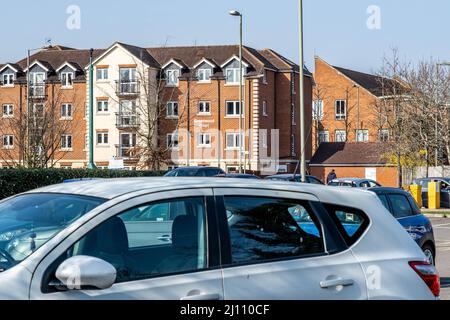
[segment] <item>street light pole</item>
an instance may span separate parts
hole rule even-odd
[[[93,96],[94,92],[93,87],[93,78],[94,74],[93,69],[93,49],[90,49],[89,75],[89,162],[87,168],[90,169],[97,169],[97,168],[94,162],[94,153],[93,140],[94,136],[93,123]]]
[[[298,0],[299,20],[299,57],[300,61],[299,66],[299,84],[300,88],[299,92],[300,96],[300,136],[301,144],[300,149],[301,157],[300,161],[301,167],[301,181],[306,183],[306,157],[305,153],[306,149],[305,132],[305,116],[304,93],[304,61],[303,38],[303,0]]]
[[[243,104],[243,98],[242,100],[243,95],[242,91],[243,85],[243,76],[242,72],[243,62],[243,17],[241,13],[235,10],[234,11],[230,11],[230,15],[234,16],[238,16],[240,20],[240,27],[239,34],[240,32],[239,55],[239,73],[238,71],[239,79],[239,173],[242,173],[242,166],[243,144],[245,149],[245,140],[242,133],[242,129],[243,109],[244,111]],[[245,116],[244,119],[245,122]],[[244,170],[245,172],[245,167]]]

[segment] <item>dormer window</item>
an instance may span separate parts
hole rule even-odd
[[[229,84],[239,84],[239,77],[240,71],[239,73],[239,68],[230,67],[226,69],[226,83]],[[242,78],[245,72],[245,69],[243,67],[242,72]]]
[[[64,72],[62,73],[61,74],[61,85],[64,87],[72,87],[73,83],[73,80],[74,76],[73,72]]]
[[[3,85],[6,86],[12,86],[14,83],[14,74],[4,74],[3,77]]]
[[[177,69],[173,69],[169,70],[166,70],[165,74],[166,76],[166,84],[169,86],[178,86],[179,81],[180,71]]]
[[[197,77],[199,82],[208,82],[211,80],[212,70],[209,68],[200,68],[197,73]]]

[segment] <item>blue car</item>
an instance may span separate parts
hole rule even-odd
[[[430,220],[422,214],[417,204],[411,195],[407,192],[400,189],[380,187],[376,187],[368,189],[377,194],[383,204],[399,222],[422,249],[430,263],[435,264],[436,254],[436,249],[433,229]]]

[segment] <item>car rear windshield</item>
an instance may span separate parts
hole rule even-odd
[[[30,193],[8,199],[0,203],[0,272],[8,269],[21,262],[52,238],[69,225],[107,200],[103,199],[84,196],[64,194],[54,194]]]

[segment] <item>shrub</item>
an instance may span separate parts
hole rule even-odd
[[[0,169],[0,199],[2,199],[13,195],[49,185],[61,183],[65,180],[87,178],[111,178],[134,177],[141,177],[162,176],[165,172],[141,171],[102,170],[72,169]]]

